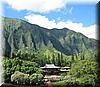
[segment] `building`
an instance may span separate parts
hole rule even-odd
[[[59,79],[60,78],[62,73],[67,74],[68,71],[69,73],[70,67],[62,67],[56,66],[53,64],[47,64],[43,67],[40,68],[43,70],[44,79],[55,80],[55,79]]]

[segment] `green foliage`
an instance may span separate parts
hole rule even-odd
[[[11,78],[11,82],[12,82],[16,84],[22,85],[22,84],[26,85],[24,84],[29,84],[30,80],[29,78],[29,74],[25,74],[18,71],[17,71],[13,74],[12,74]]]
[[[41,80],[42,80],[43,76],[42,74],[33,73],[32,75],[22,73],[18,71],[15,71],[15,73],[11,75],[11,82],[15,83],[13,84],[24,85],[29,85],[36,84],[34,85],[39,84],[40,84]]]
[[[91,74],[95,75],[96,71],[96,62],[88,60],[81,60],[81,62],[79,61],[77,61],[73,64],[72,65],[71,69],[72,67],[71,72],[71,73],[77,77],[84,77],[86,73],[87,74]],[[74,67],[74,68],[73,69],[73,67]],[[78,73],[75,73],[76,72]]]
[[[10,78],[15,71],[19,71],[23,73],[31,75],[30,76],[30,83],[29,83],[27,79],[29,78],[25,77],[27,78],[22,77],[21,81],[25,81],[27,82],[22,82],[19,84],[24,84],[28,83],[29,84],[33,84],[37,85],[34,83],[40,84],[41,82],[42,76],[41,72],[42,72],[40,68],[39,69],[39,65],[42,66],[43,66],[48,63],[54,63],[55,65],[62,66],[67,66],[71,67],[70,73],[68,74],[71,74],[70,77],[66,76],[61,79],[62,81],[57,84],[58,83],[52,83],[55,84],[60,85],[60,83],[63,87],[65,83],[65,87],[66,87],[66,85],[72,85],[77,84],[77,81],[79,85],[84,84],[90,84],[94,85],[94,81],[96,76],[96,63],[95,61],[96,57],[96,53],[91,51],[92,50],[85,51],[78,54],[73,54],[74,61],[72,58],[72,56],[67,56],[62,53],[59,52],[51,49],[46,49],[39,51],[35,51],[28,48],[23,48],[21,49],[12,56],[12,58],[5,58],[4,61],[4,70],[5,68],[4,74],[5,80],[10,80]],[[81,58],[81,56],[84,56],[84,59]],[[17,80],[20,81],[20,80],[21,79]]]
[[[43,77],[43,76],[44,75],[35,73],[31,75],[30,78],[30,84],[40,84]]]
[[[52,64],[52,63],[58,66],[67,66],[71,67],[70,74],[72,75],[68,76],[64,76],[66,77],[62,79],[64,81],[60,81],[57,83],[52,83],[55,85],[64,87],[75,84],[90,84],[94,85],[94,81],[96,77],[96,64],[95,60],[97,55],[96,54],[96,40],[92,39],[90,39],[86,37],[80,33],[77,33],[66,28],[60,29],[53,29],[49,30],[45,28],[41,27],[37,25],[33,25],[24,21],[18,19],[8,18],[3,18],[4,22],[3,25],[4,29],[3,36],[4,48],[3,46],[4,55],[7,58],[4,58],[4,75],[5,81],[10,81],[10,79],[16,83],[21,84],[25,84],[29,83],[33,84],[38,83],[39,85],[39,81],[43,78],[42,77],[40,66],[44,66],[46,64]]]
[[[70,72],[73,78],[74,76],[75,80],[76,80],[80,83],[79,84],[83,85],[81,84],[86,85],[91,84],[93,87],[95,85],[95,81],[97,76],[96,75],[96,67],[97,69],[96,59],[94,55],[96,54],[92,54],[91,56],[91,59],[89,58],[88,57],[90,57],[89,54],[91,53],[88,53],[88,55],[86,59],[86,56],[84,60],[82,58],[82,61],[80,57],[80,60],[73,61],[75,62],[73,63],[72,64]],[[85,56],[85,54],[83,55]]]
[[[12,74],[16,71],[19,71],[23,73],[30,74],[37,73],[35,72],[41,73],[41,69],[40,71],[39,66],[37,63],[25,60],[22,60],[17,57],[18,58],[11,59],[5,58],[4,61],[4,75],[5,81],[10,81],[10,78]]]
[[[9,56],[11,57],[13,53],[14,53],[22,48],[27,47],[30,49],[38,50],[40,51],[42,49],[47,48],[51,48],[61,52],[64,54],[70,55],[76,53],[76,54],[79,53],[84,50],[88,49],[95,50],[96,48],[96,40],[92,39],[90,39],[86,37],[80,33],[75,32],[70,30],[66,28],[60,29],[53,29],[49,30],[45,28],[41,27],[37,25],[33,25],[29,23],[22,20],[11,18],[3,18],[3,32],[4,30],[3,34],[3,38],[5,46],[4,52],[5,56]]]
[[[68,74],[64,77],[60,80],[62,81],[57,82],[53,82],[52,85],[55,87],[74,87],[72,86],[77,87],[91,87],[95,86],[95,81],[97,76],[96,75],[96,66],[97,68],[96,59],[96,53],[88,50],[89,51],[85,51],[82,53],[81,51],[81,53],[77,55],[77,57],[74,55],[73,54],[74,60],[75,61],[71,60],[71,69],[69,73],[70,74]],[[81,55],[85,56],[84,57],[84,59],[81,59]]]
[[[60,81],[58,82],[52,82],[52,86],[55,87],[66,87],[65,82],[66,81]]]

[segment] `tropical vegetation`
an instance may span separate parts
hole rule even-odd
[[[57,66],[67,66],[71,67],[70,72],[66,75],[62,76],[61,80],[58,82],[52,82],[52,85],[55,87],[70,87],[74,85],[74,87],[85,87],[86,85],[91,86],[89,87],[95,86],[95,80],[97,79],[96,72],[97,62],[96,64],[97,50],[96,48],[97,44],[97,40],[91,39],[85,36],[80,33],[72,31],[66,28],[60,29],[51,29],[51,30],[41,27],[37,25],[34,25],[19,19],[11,18],[5,18],[4,16],[3,21],[3,28],[4,26],[3,36],[4,48],[3,46],[4,56],[3,64],[4,68],[4,74],[5,82],[11,82],[18,85],[40,85],[42,81],[43,75],[42,76],[42,71],[40,67],[44,66],[46,64],[54,64]]]

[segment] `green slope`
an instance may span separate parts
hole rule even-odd
[[[15,52],[20,49],[24,47],[28,47],[29,49],[40,50],[44,49],[45,48],[50,49],[48,48],[53,49],[54,49],[63,53],[67,55],[70,55],[76,53],[80,53],[80,52],[88,49],[93,50],[97,49],[96,48],[96,40],[92,39],[89,38],[80,33],[75,32],[66,28],[60,29],[48,29],[41,27],[37,25],[31,24],[25,21],[18,19],[12,18],[8,18],[4,17],[3,20],[3,40],[4,46],[3,48],[5,57],[6,56],[10,56]]]

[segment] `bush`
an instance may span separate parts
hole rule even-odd
[[[43,77],[43,76],[44,75],[35,73],[30,76],[29,74],[25,74],[18,71],[16,71],[11,77],[11,82],[15,83],[13,84],[23,85],[27,84],[28,85],[33,84],[37,85],[35,84],[40,84]]]
[[[18,71],[16,71],[11,77],[11,82],[15,83],[16,84],[21,84],[19,85],[24,84],[29,84],[30,78],[29,80],[29,75],[27,74],[22,73]]]
[[[31,75],[30,78],[30,84],[40,84],[43,77],[43,76],[44,75],[35,73]]]
[[[12,59],[8,58],[5,58],[3,62],[4,72],[4,78],[5,82],[10,82],[11,81],[10,78],[11,80],[11,75],[15,73],[15,71],[18,71],[26,74],[30,74],[30,75],[34,73],[41,73],[41,70],[39,66],[36,62],[29,61],[27,60],[23,60],[17,57],[15,58],[10,58]]]

